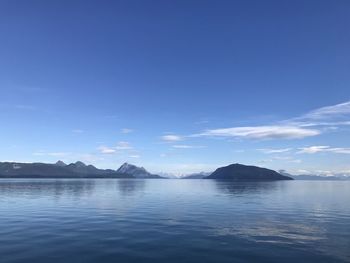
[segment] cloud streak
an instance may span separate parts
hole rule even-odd
[[[310,119],[319,120],[337,117],[342,117],[350,115],[350,101],[330,106],[323,107],[312,111],[301,117],[305,119]]]
[[[265,149],[257,149],[260,151],[267,154],[283,153],[289,152],[293,149],[292,148],[288,148],[276,149],[269,149],[263,148]]]
[[[118,150],[130,150],[134,148],[129,144],[131,143],[124,141],[120,141],[115,148]]]
[[[312,146],[308,147],[300,148],[300,151],[297,153],[306,154],[312,154],[326,152],[331,153],[346,154],[350,154],[350,148],[341,148],[326,146],[322,145],[320,146]]]
[[[185,145],[172,145],[173,148],[180,149],[194,149],[205,148],[205,146],[201,146]]]
[[[104,146],[100,146],[98,149],[100,153],[105,154],[112,154],[116,153],[116,149],[115,149],[108,147]]]
[[[334,105],[323,107],[316,109],[298,117],[283,121],[281,123],[295,125],[301,127],[324,126],[343,126],[350,125],[350,101]]]
[[[350,101],[316,109],[298,117],[281,121],[271,125],[232,127],[206,130],[198,134],[192,135],[188,137],[216,137],[237,138],[261,140],[274,139],[300,139],[308,137],[316,136],[328,131],[333,131],[337,129],[337,126],[350,125],[350,121],[344,118],[350,118]]]
[[[123,128],[122,130],[121,128],[121,133],[126,134],[132,133],[134,130],[127,128]]]
[[[123,141],[119,141],[116,146],[112,147],[105,146],[103,145],[97,148],[98,151],[103,154],[114,154],[119,152],[133,150],[133,148],[130,144],[129,142]]]
[[[318,130],[299,127],[294,126],[274,125],[269,126],[260,126],[242,127],[238,127],[217,129],[207,130],[195,136],[223,137],[243,138],[254,139],[299,139],[307,137],[319,135],[321,132]]]
[[[178,135],[170,134],[172,135],[165,135],[161,137],[162,140],[166,142],[175,142],[182,141],[183,139],[183,137]]]
[[[44,156],[61,157],[65,157],[70,155],[73,153],[67,152],[48,152],[41,151],[33,153],[33,155],[38,156]]]

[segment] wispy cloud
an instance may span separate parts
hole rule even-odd
[[[78,134],[80,134],[84,132],[84,130],[80,129],[73,129],[72,132]]]
[[[182,141],[183,139],[183,137],[178,135],[170,134],[172,135],[165,135],[161,137],[162,140],[166,142],[175,142]]]
[[[310,119],[319,120],[332,118],[336,117],[340,117],[349,116],[350,114],[350,100],[346,102],[330,106],[323,107],[312,111],[308,113],[301,117],[301,118],[306,119]]]
[[[275,156],[273,157],[268,159],[264,159],[257,162],[262,163],[267,163],[276,162],[276,161],[280,163],[280,162],[287,163],[301,163],[302,161],[303,160],[292,158],[294,157],[286,156]]]
[[[114,149],[109,147],[103,146],[99,146],[101,147],[98,147],[99,152],[103,154],[112,154],[116,153],[116,149]]]
[[[274,156],[273,159],[276,160],[287,162],[292,163],[301,163],[302,161],[303,160],[292,158],[294,157],[288,156]]]
[[[141,156],[137,154],[133,154],[128,156],[130,158],[140,158]]]
[[[134,130],[127,128],[123,128],[122,130],[121,128],[121,133],[126,134],[132,133]]]
[[[298,117],[283,121],[281,122],[284,123],[300,126],[298,127],[326,126],[339,126],[350,125],[350,101],[346,102],[329,106],[318,108]]]
[[[33,153],[33,155],[38,156],[46,156],[61,157],[65,157],[70,155],[73,153],[67,152],[48,152],[41,151]]]
[[[293,149],[292,148],[288,148],[276,149],[270,149],[264,148],[262,149],[257,149],[260,151],[267,154],[283,153],[289,152]]]
[[[313,110],[305,114],[295,118],[284,120],[278,122],[270,125],[250,126],[241,126],[206,130],[198,134],[192,135],[188,137],[218,137],[256,139],[300,139],[313,136],[316,136],[324,132],[337,130],[337,126],[346,125],[350,125],[350,120],[344,118],[350,118],[350,101]]]
[[[298,139],[318,135],[320,134],[320,131],[315,129],[310,129],[298,127],[291,126],[275,125],[270,126],[262,126],[242,127],[238,127],[218,129],[207,130],[201,133],[193,136],[196,136],[225,137],[244,138],[253,139]]]
[[[133,150],[133,148],[129,142],[125,141],[121,141],[117,143],[117,145],[112,147],[103,145],[97,148],[100,153],[105,154],[111,154],[120,153],[124,151],[130,152],[128,151]]]
[[[134,148],[130,145],[130,143],[126,141],[120,141],[115,148],[115,149],[120,150],[129,150]]]
[[[322,146],[312,146],[308,147],[300,148],[300,151],[298,153],[314,154],[317,153],[326,152],[331,153],[346,154],[350,154],[350,148],[333,147],[321,145]]]
[[[336,121],[332,122],[304,122],[294,123],[301,127],[305,127],[322,126],[346,126],[350,125],[350,121]]]
[[[172,145],[173,148],[180,149],[192,149],[205,148],[205,146],[199,146],[189,145],[185,145],[181,144],[183,145]]]

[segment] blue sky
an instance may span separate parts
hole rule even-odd
[[[0,120],[0,160],[54,162],[59,159],[68,162],[79,160],[104,168],[116,168],[125,161],[141,165],[154,172],[172,172],[178,174],[212,170],[219,166],[237,162],[262,166],[274,169],[284,169],[296,173],[312,172],[321,173],[350,172],[350,30],[350,1],[27,1],[5,0],[0,2]]]

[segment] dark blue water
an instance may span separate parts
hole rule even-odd
[[[111,262],[350,262],[350,182],[321,182],[293,181],[254,183],[238,183],[210,180],[120,180],[106,179],[52,180],[48,179],[14,180],[1,179],[0,184],[0,263],[31,262],[62,262],[66,263]]]

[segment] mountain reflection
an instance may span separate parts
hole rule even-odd
[[[143,191],[145,187],[147,182],[146,181],[148,180],[140,179],[119,179],[118,181],[117,179],[117,184],[118,192],[123,196],[130,196],[134,195]]]
[[[213,180],[216,188],[218,191],[223,193],[232,195],[253,194],[257,194],[275,190],[281,187],[281,186],[280,182],[240,182],[228,180]]]
[[[50,197],[59,198],[63,196],[79,197],[91,195],[95,187],[95,180],[74,180],[66,179],[68,180],[36,179],[31,179],[29,180],[8,180],[0,182],[0,195],[5,196],[14,196],[20,198],[31,198]]]

